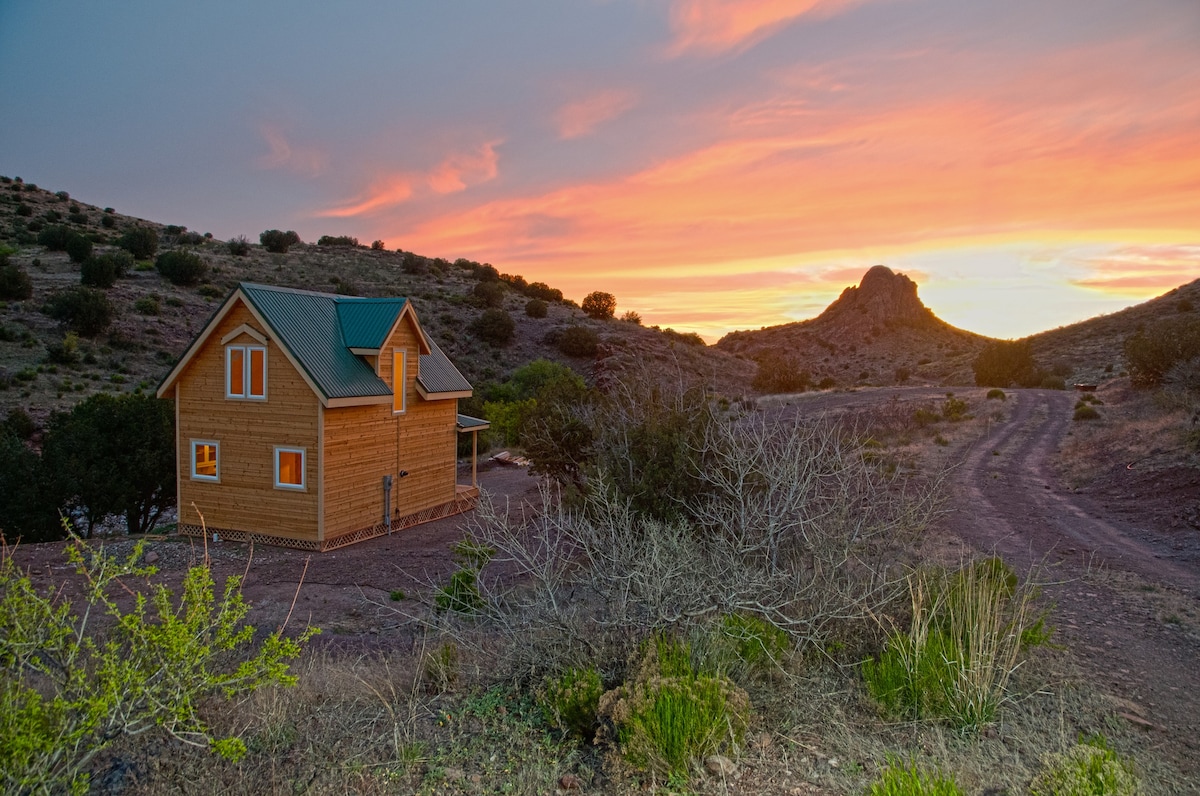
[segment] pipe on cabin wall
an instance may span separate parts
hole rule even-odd
[[[387,530],[388,535],[392,534],[391,517],[391,494],[393,483],[393,475],[383,475],[384,503],[384,520]]]

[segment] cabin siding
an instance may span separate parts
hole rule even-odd
[[[179,513],[181,525],[200,525],[199,510],[208,528],[263,533],[289,538],[316,541],[319,537],[319,433],[317,396],[274,340],[268,341],[266,401],[225,399],[225,348],[220,339],[243,324],[271,337],[240,300],[228,312],[178,379],[174,389],[178,415]],[[274,450],[276,446],[305,448],[305,491],[274,488]],[[194,438],[220,442],[219,482],[202,482],[191,479],[191,442]],[[229,344],[250,344],[256,341],[243,333]]]

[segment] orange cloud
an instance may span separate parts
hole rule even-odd
[[[1091,273],[1088,277],[1071,280],[1071,284],[1105,293],[1141,296],[1153,296],[1196,278],[1200,273],[1200,245],[1177,245],[1173,246],[1130,246],[1118,248],[1104,255],[1084,260],[1081,265]]]
[[[279,127],[272,124],[266,123],[260,126],[260,133],[268,147],[268,152],[257,159],[256,164],[259,168],[288,170],[309,177],[316,177],[323,173],[328,165],[328,155],[320,149],[313,147],[299,147],[292,145]]]
[[[555,120],[561,139],[575,139],[589,134],[600,124],[620,116],[636,105],[636,98],[633,93],[614,89],[600,92],[592,96],[566,104],[555,113]]]
[[[398,172],[374,179],[362,196],[345,206],[318,211],[315,215],[322,217],[346,218],[372,213],[407,202],[422,188],[437,194],[459,193],[471,185],[486,182],[495,178],[498,172],[498,156],[495,149],[501,141],[484,142],[476,151],[450,153],[436,166],[424,173]]]
[[[668,54],[674,57],[693,50],[706,55],[714,55],[733,50],[745,49],[768,37],[800,17],[814,13],[832,14],[846,7],[856,4],[856,0],[674,0],[670,10],[670,24],[674,38],[668,49]]]

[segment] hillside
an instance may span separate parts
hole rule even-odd
[[[973,380],[970,363],[990,338],[952,327],[935,316],[919,299],[914,281],[879,264],[869,269],[858,286],[847,287],[839,298],[814,319],[756,330],[732,332],[716,343],[717,349],[752,359],[773,356],[810,373],[814,384],[828,379],[842,386],[891,384],[908,380],[939,384],[970,384]]]
[[[1125,369],[1123,351],[1124,341],[1145,325],[1159,319],[1174,317],[1190,317],[1200,321],[1200,278],[1175,288],[1160,296],[1123,310],[1044,332],[1029,337],[1035,358],[1042,362],[1063,362],[1071,365],[1073,381],[1096,383],[1115,376]]]
[[[498,275],[492,268],[463,260],[452,262],[403,252],[374,250],[367,246],[295,244],[285,253],[272,253],[255,243],[236,256],[228,243],[172,225],[143,220],[73,200],[64,192],[58,193],[0,177],[0,245],[11,252],[8,260],[28,273],[33,283],[32,298],[0,304],[0,417],[20,406],[41,422],[55,409],[64,409],[96,391],[152,391],[225,296],[240,281],[366,296],[406,296],[412,299],[423,326],[477,388],[502,379],[524,363],[542,357],[566,363],[594,383],[634,362],[674,364],[724,395],[737,396],[746,393],[755,367],[737,356],[707,347],[697,337],[642,326],[630,321],[589,319],[571,300],[548,300],[545,318],[526,315],[530,288],[520,276]],[[69,329],[42,311],[50,297],[80,283],[80,267],[63,251],[51,251],[37,239],[51,225],[93,240],[95,255],[118,250],[115,243],[125,231],[143,226],[158,232],[159,252],[181,250],[197,253],[209,266],[207,278],[192,288],[173,285],[155,270],[152,258],[142,260],[105,292],[117,311],[110,327],[100,335],[80,338],[74,356],[57,356]],[[495,347],[470,330],[489,302],[501,306],[516,323],[513,340]],[[594,331],[598,342],[594,356],[567,356],[558,345],[564,331],[575,325]],[[488,291],[478,288],[483,280],[496,283]]]
[[[993,339],[954,327],[938,319],[919,299],[914,281],[881,265],[869,269],[858,286],[846,287],[841,296],[816,318],[789,324],[727,334],[714,347],[750,359],[784,362],[796,370],[808,370],[814,384],[828,378],[842,386],[883,385],[906,381],[950,385],[973,385],[972,362],[983,347]],[[1030,342],[1035,360],[1042,369],[1063,377],[1067,382],[1095,383],[1119,376],[1125,368],[1123,351],[1124,341],[1146,324],[1161,318],[1184,315],[1200,319],[1200,278],[1133,307],[1024,338]]]

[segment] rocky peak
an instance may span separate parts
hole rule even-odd
[[[884,265],[876,265],[867,271],[859,285],[846,288],[839,297],[819,316],[818,321],[836,321],[857,325],[863,320],[890,325],[921,325],[935,320],[933,313],[922,303],[917,294],[917,285],[906,275],[894,272]]]

